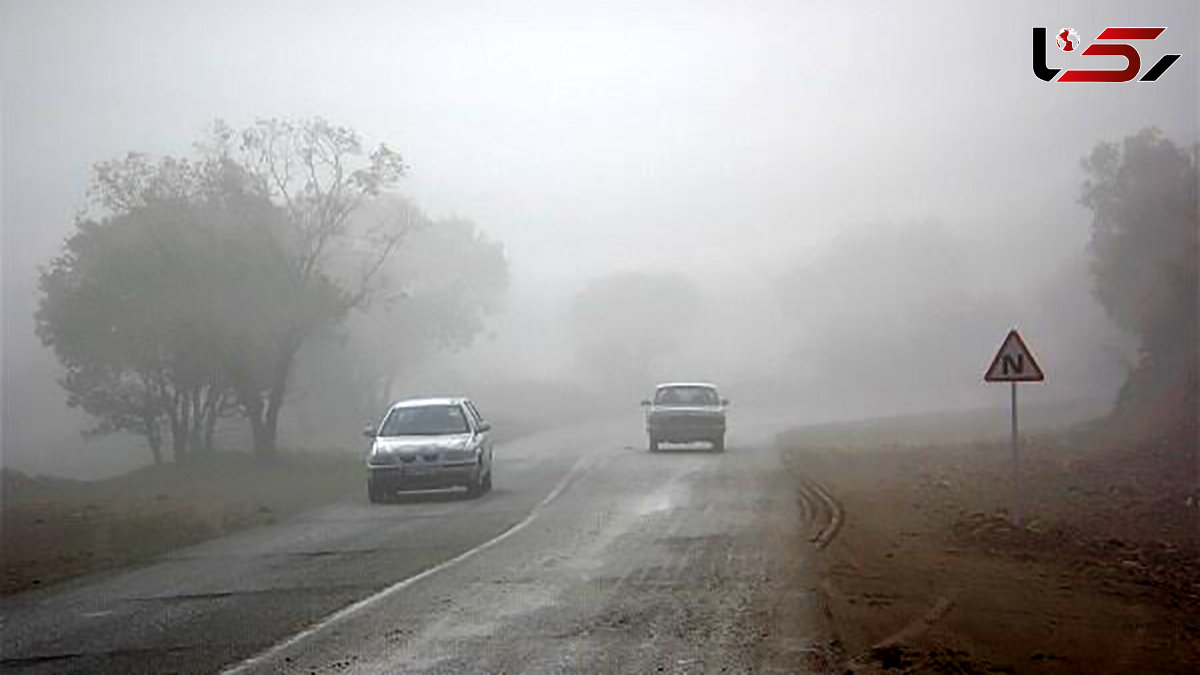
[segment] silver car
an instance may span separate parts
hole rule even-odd
[[[397,491],[443,489],[461,486],[466,488],[468,497],[473,498],[491,490],[493,445],[490,433],[491,425],[483,419],[472,402],[464,397],[408,400],[394,403],[377,429],[369,426],[363,433],[374,440],[367,460],[369,501],[375,503],[391,500]]]
[[[646,426],[649,438],[649,450],[654,453],[662,442],[685,443],[701,441],[710,443],[715,451],[723,451],[725,446],[726,417],[725,408],[730,402],[720,397],[715,386],[707,383],[678,382],[657,385],[653,400],[645,400],[641,402],[646,409]]]

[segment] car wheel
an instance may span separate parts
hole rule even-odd
[[[653,437],[650,437],[649,442],[649,452],[658,452],[659,448],[659,440]]]
[[[723,452],[725,448],[724,436],[712,439],[712,447],[713,451],[718,452]]]
[[[483,476],[478,476],[473,482],[467,485],[466,498],[471,499],[476,499],[483,493]]]

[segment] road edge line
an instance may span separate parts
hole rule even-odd
[[[432,567],[397,582],[373,594],[344,607],[321,619],[316,623],[251,656],[220,670],[220,675],[241,675],[249,672],[290,648],[335,625],[371,606],[425,579],[454,566],[498,544],[527,527],[539,514],[541,510],[553,501],[594,464],[603,451],[602,448],[580,458],[547,496],[534,506],[524,518],[488,540]]]

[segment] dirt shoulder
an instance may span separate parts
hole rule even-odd
[[[1098,441],[1096,432],[1041,434],[1025,442],[1026,526],[1018,528],[1008,524],[1010,452],[1005,443],[911,447],[832,447],[825,438],[817,444],[800,432],[781,436],[789,466],[819,480],[840,500],[847,516],[838,536],[819,556],[833,621],[850,672],[1200,672],[1200,548],[1196,544],[1196,496],[1189,493],[1190,467],[1174,466],[1163,446]]]
[[[361,462],[354,458],[335,458],[287,456],[267,465],[242,454],[220,454],[192,464],[150,467],[103,481],[81,481],[29,476],[9,470],[2,471],[3,508],[0,512],[0,594],[9,594],[97,571],[113,569],[146,560],[181,547],[257,525],[273,523],[278,519],[346,497],[362,486],[364,474]]]

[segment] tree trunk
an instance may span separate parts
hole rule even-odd
[[[264,416],[261,427],[262,434],[261,439],[262,443],[257,454],[265,458],[274,458],[277,454],[277,443],[278,413],[281,405],[276,398],[276,393],[273,389],[269,394]]]
[[[148,413],[143,416],[145,427],[145,434],[153,459],[153,463],[157,466],[163,464],[161,431],[159,429],[157,416]]]
[[[265,424],[263,415],[265,407],[261,396],[257,391],[241,397],[246,416],[251,426],[253,452],[256,457],[268,457],[272,453],[268,449],[264,430]]]
[[[172,438],[172,451],[173,461],[178,464],[186,462],[187,456],[187,435],[182,424],[177,421],[172,421],[172,430],[171,434]]]
[[[212,385],[209,390],[204,410],[205,415],[202,436],[200,442],[203,453],[209,456],[213,451],[213,439],[218,418],[220,416],[226,393],[223,388],[219,389],[218,385]]]
[[[137,374],[141,381],[143,389],[143,396],[139,413],[142,421],[142,431],[147,441],[152,457],[155,466],[163,464],[162,445],[162,435],[160,423],[160,410],[156,404],[154,380],[146,370],[138,370]]]
[[[209,415],[204,427],[202,442],[203,449],[205,453],[210,455],[214,452],[213,441],[215,433],[215,428],[218,416],[214,413]]]
[[[204,394],[206,387],[202,386],[194,386],[190,395],[190,403],[191,413],[190,428],[188,429],[189,447],[193,455],[200,455],[204,454],[201,435],[205,420]]]
[[[267,398],[263,421],[263,446],[261,456],[268,457],[274,457],[277,453],[277,435],[279,415],[285,401],[286,391],[295,352],[294,348],[284,352],[277,363],[270,388],[267,394]]]
[[[186,415],[187,409],[186,400],[182,400],[182,395],[177,392],[172,398],[168,416],[171,435],[172,458],[175,463],[182,463],[186,461],[187,449],[187,426]]]

